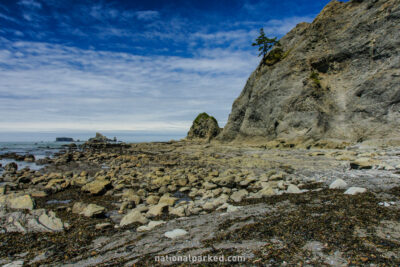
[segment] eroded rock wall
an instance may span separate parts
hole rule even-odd
[[[327,5],[311,24],[301,23],[280,40],[283,53],[279,62],[266,64],[262,62],[249,78],[240,96],[235,100],[227,125],[219,136],[219,140],[228,141],[239,141],[255,139],[266,141],[278,139],[303,141],[310,140],[327,140],[331,139],[357,142],[374,139],[399,139],[400,133],[400,0],[364,0],[345,3],[333,1]]]

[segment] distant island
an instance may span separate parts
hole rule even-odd
[[[74,139],[69,137],[57,137],[56,140],[56,142],[74,142]]]

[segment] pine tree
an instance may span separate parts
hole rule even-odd
[[[260,29],[260,34],[259,36],[252,45],[253,46],[259,46],[259,49],[258,49],[260,52],[259,56],[263,55],[263,58],[275,45],[279,45],[279,40],[278,42],[277,37],[272,38],[272,39],[267,37],[264,32],[263,28]]]

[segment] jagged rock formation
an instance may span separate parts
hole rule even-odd
[[[217,139],[223,140],[258,140],[267,141],[279,139],[301,142],[313,140],[344,140],[352,142],[380,139],[398,139],[400,135],[400,68],[400,0],[354,0],[347,3],[333,1],[327,5],[311,24],[301,23],[280,40],[282,50],[271,51],[250,76],[242,93],[235,101],[227,124]]]
[[[89,139],[88,142],[91,143],[103,143],[108,142],[113,140],[109,139],[105,136],[100,133],[97,132],[95,137]]]
[[[56,137],[56,142],[74,142],[74,139],[69,137]]]
[[[220,133],[221,129],[218,124],[217,120],[214,117],[210,116],[206,113],[200,113],[196,118],[193,122],[193,123],[188,133],[187,138],[188,139],[204,139],[209,140],[215,137]]]
[[[83,149],[100,150],[111,149],[117,150],[122,148],[128,146],[127,144],[123,143],[117,143],[117,140],[115,136],[113,140],[109,139],[105,136],[100,133],[96,133],[96,137],[91,138],[87,141],[81,146]]]

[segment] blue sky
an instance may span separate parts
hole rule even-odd
[[[256,67],[259,61],[257,49],[250,44],[257,36],[262,26],[269,37],[281,37],[299,22],[310,22],[329,1],[283,0],[211,0],[106,1],[80,0],[61,1],[57,0],[0,0],[0,132],[33,131],[62,131],[66,130],[85,131],[133,131],[138,130],[156,132],[186,132],[195,116],[204,111],[216,117],[222,126],[226,123],[233,101],[240,93],[249,75]]]

